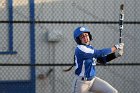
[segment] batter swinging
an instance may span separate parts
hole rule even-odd
[[[98,77],[96,77],[96,69],[95,71],[96,62],[105,64],[111,60],[116,58],[122,56],[123,54],[124,43],[117,44],[110,48],[106,48],[99,50],[95,49],[92,45],[91,47],[90,41],[92,40],[92,36],[88,28],[84,26],[80,27],[78,27],[74,32],[74,38],[77,44],[77,47],[75,49],[75,68],[75,76],[76,78],[73,85],[73,93],[90,93],[88,92],[97,93],[118,93],[118,91],[107,82],[102,79],[101,79]],[[112,57],[112,55],[113,55],[115,56]],[[111,54],[111,57],[110,55]]]

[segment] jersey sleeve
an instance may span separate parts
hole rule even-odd
[[[111,48],[103,48],[105,49],[97,50],[95,48],[94,53],[96,58],[103,57],[111,53],[111,51],[112,53]]]
[[[76,50],[77,51],[79,52],[77,52],[80,57],[81,55],[81,57],[86,59],[90,58],[94,58],[92,57],[96,58],[103,57],[111,53],[111,48],[106,48],[99,50],[93,48],[89,48],[85,46],[78,46]]]
[[[88,48],[84,46],[79,46],[76,50],[77,55],[82,58],[86,59],[93,58],[94,54],[94,49]]]

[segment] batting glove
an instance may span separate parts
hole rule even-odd
[[[120,45],[118,47],[116,53],[115,51],[115,56],[118,57],[122,56],[124,53],[124,43],[120,43]]]
[[[117,50],[119,49],[120,50],[124,48],[124,43],[120,43],[115,45],[114,45]]]

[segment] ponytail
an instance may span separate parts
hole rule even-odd
[[[66,72],[70,71],[73,67],[74,65],[75,67],[75,54],[74,57],[74,62],[71,67],[67,68],[69,69],[65,69],[62,71]]]

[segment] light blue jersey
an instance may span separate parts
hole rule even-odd
[[[75,50],[75,61],[76,67],[75,74],[79,76],[83,76],[87,78],[93,77],[97,74],[96,73],[95,67],[97,58],[106,56],[107,55],[111,53],[111,48],[106,48],[99,50],[96,49],[90,45],[77,45],[76,49]]]

